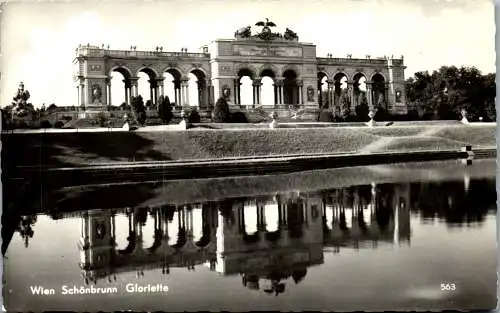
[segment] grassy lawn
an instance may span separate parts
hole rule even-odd
[[[10,166],[15,164],[19,165],[52,166],[59,167],[112,162],[217,159],[229,157],[282,155],[297,154],[357,152],[370,145],[370,152],[385,151],[403,151],[449,149],[458,149],[467,144],[475,146],[495,146],[495,126],[448,126],[439,127],[433,126],[371,128],[356,128],[352,127],[260,129],[242,130],[235,129],[213,130],[196,129],[184,131],[118,132],[22,134],[2,134],[2,157],[5,165]]]

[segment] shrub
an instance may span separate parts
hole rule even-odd
[[[231,115],[231,123],[249,123],[248,119],[245,113],[241,112],[236,112],[232,114]]]
[[[135,117],[137,121],[140,125],[144,125],[144,124],[146,120],[146,115],[145,108],[142,96],[138,95],[137,97],[132,98],[132,107],[135,114]]]
[[[54,128],[63,128],[64,124],[64,122],[62,121],[56,121],[54,125]]]
[[[318,117],[318,121],[323,122],[333,122],[334,120],[333,114],[330,110],[324,109],[322,109],[319,113]]]
[[[363,103],[355,107],[355,113],[358,121],[368,121],[369,119],[368,115],[369,111],[369,108],[367,104],[365,103]]]
[[[52,128],[52,123],[51,125],[50,121],[46,120],[42,120],[40,123],[40,128]]]
[[[159,100],[158,109],[158,115],[163,122],[165,123],[169,123],[172,119],[173,115],[172,111],[173,107],[169,100],[168,96],[163,97],[162,95]]]
[[[216,102],[213,114],[213,122],[220,123],[222,123],[229,122],[230,118],[229,106],[228,105],[226,100],[222,97],[221,97]]]
[[[379,121],[386,121],[390,119],[390,117],[389,113],[387,109],[383,107],[378,107],[375,114],[374,119],[374,120]]]
[[[200,123],[201,119],[201,118],[197,110],[193,109],[190,109],[190,110],[186,112],[187,118],[187,122],[192,123]]]

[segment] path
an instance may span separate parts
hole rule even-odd
[[[400,138],[406,137],[410,140],[417,137],[431,137],[438,133],[441,129],[446,128],[441,126],[431,127],[424,130],[416,135],[412,136],[396,136],[398,137],[390,136],[385,136],[359,150],[359,153],[363,154],[368,153],[379,152],[385,147],[389,146],[391,143]]]

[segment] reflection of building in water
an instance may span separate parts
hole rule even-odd
[[[186,267],[191,268],[195,265],[210,262],[213,267],[215,259],[216,215],[211,214],[215,211],[207,207],[202,207],[202,222],[203,236],[197,241],[193,240],[193,211],[191,207],[187,206],[177,210],[177,229],[169,229],[169,220],[173,218],[174,209],[154,209],[148,210],[154,221],[154,243],[149,247],[143,247],[143,228],[148,211],[140,210],[121,210],[128,218],[128,247],[120,250],[116,249],[116,234],[115,215],[110,211],[87,212],[83,214],[80,246],[81,252],[81,260],[80,265],[84,272],[85,279],[96,282],[100,278],[116,279],[115,273],[135,271],[140,275],[144,269],[162,268],[164,274],[168,273],[170,267]],[[169,245],[169,239],[174,231],[177,235],[177,242]]]
[[[335,247],[337,252],[340,246],[351,246],[358,249],[360,244],[371,243],[374,247],[380,242],[392,242],[396,243],[409,242],[410,238],[410,190],[408,185],[374,185],[370,186],[360,186],[343,189],[338,189],[326,195],[325,204],[323,208],[325,245]]]
[[[243,284],[252,289],[259,289],[261,278],[270,280],[270,287],[264,291],[277,294],[284,291],[285,286],[281,281],[291,277],[298,283],[306,274],[309,266],[323,263],[323,237],[321,225],[321,199],[308,199],[295,195],[278,195],[273,198],[234,202],[231,206],[222,211],[219,217],[219,226],[217,234],[217,271],[226,275],[237,274],[242,274]]]
[[[225,275],[241,274],[244,285],[249,288],[260,289],[261,280],[268,280],[269,288],[263,290],[277,294],[285,291],[284,280],[291,278],[297,283],[305,277],[308,267],[323,263],[323,250],[325,246],[333,246],[337,250],[346,246],[358,248],[368,243],[408,241],[410,236],[409,204],[409,190],[407,186],[374,185],[347,188],[326,192],[282,194],[245,200],[224,200],[210,205],[174,207],[143,210],[97,211],[84,213],[82,218],[81,265],[86,279],[93,282],[103,278],[113,279],[117,273],[135,271],[141,274],[144,269],[161,268],[166,275],[171,267],[183,267],[192,268],[196,265],[207,263],[214,270]],[[123,249],[117,249],[115,213],[126,215],[128,222],[128,245]],[[149,213],[154,222],[154,242],[148,248],[143,245],[143,227]],[[201,224],[202,236],[195,241],[193,231],[193,224]],[[194,220],[192,212],[201,212],[198,220]],[[176,243],[169,242],[169,238],[178,238]],[[177,222],[174,228],[170,222],[176,218]]]

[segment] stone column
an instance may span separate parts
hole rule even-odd
[[[154,98],[155,97],[154,92],[154,88],[156,87],[150,86],[150,100],[153,105],[155,103]]]
[[[82,83],[81,82],[79,86],[80,90],[80,104],[81,106],[85,106],[86,103],[85,98],[85,85]]]
[[[302,106],[304,102],[303,101],[303,82],[301,81],[297,81],[298,95],[299,99],[298,100],[298,105],[301,106]]]
[[[107,77],[109,78],[106,78],[106,88],[107,100],[106,102],[107,106],[111,106],[112,105],[111,90],[111,77]]]
[[[367,101],[369,109],[369,110],[373,110],[373,98],[372,87],[372,83],[370,82],[366,82],[366,93]]]
[[[181,84],[181,105],[184,106],[189,106],[189,102],[188,83],[189,79],[183,78]]]
[[[131,80],[132,92],[132,97],[137,97],[138,95],[138,78],[136,77],[129,79]]]
[[[283,103],[283,80],[279,78],[276,78],[275,81],[275,87],[276,85],[275,93],[276,101],[275,105],[282,105]]]
[[[260,88],[262,84],[260,78],[256,78],[253,83],[254,89],[254,103],[255,105],[259,105],[260,103]]]
[[[333,99],[334,87],[334,81],[332,80],[327,80],[328,88],[328,104],[330,109],[334,107]]]
[[[348,81],[347,83],[348,93],[348,97],[350,104],[350,108],[352,109],[354,105],[354,99],[353,95],[354,89],[353,91],[354,82],[352,81]]]
[[[233,87],[234,93],[233,91],[234,97],[234,102],[233,100],[234,105],[238,105],[240,104],[239,97],[239,85],[240,85],[237,78],[235,78],[233,83]]]
[[[286,104],[283,102],[285,102],[284,95],[284,88],[283,81],[280,81],[279,92],[280,90],[280,104],[282,105]]]
[[[156,80],[156,94],[155,103],[157,106],[160,96],[164,96],[164,78],[160,78]]]
[[[204,102],[204,106],[205,104],[207,108],[210,108],[211,106],[211,98],[210,94],[211,86],[211,81],[210,79],[206,79],[205,83],[204,98],[203,96]]]
[[[184,84],[185,92],[185,102],[186,106],[190,106],[189,89],[189,85],[188,81],[185,81],[185,86]]]

